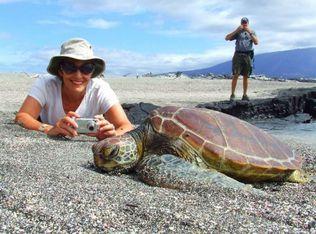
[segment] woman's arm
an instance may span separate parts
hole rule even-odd
[[[15,118],[15,122],[27,129],[33,130],[40,131],[47,133],[53,126],[49,125],[44,125],[39,121],[37,120],[41,111],[42,108],[39,102],[34,98],[30,96],[27,96],[22,105]]]
[[[16,115],[15,122],[21,126],[27,129],[39,131],[43,132],[50,136],[56,136],[60,135],[73,137],[77,135],[77,133],[75,130],[76,124],[72,117],[80,117],[75,112],[70,112],[65,116],[59,120],[55,126],[44,124],[37,120],[42,109],[40,103],[34,98],[30,96],[27,96],[20,109]]]

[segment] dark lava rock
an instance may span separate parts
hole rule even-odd
[[[301,89],[282,90],[277,97],[273,98],[261,99],[253,99],[249,101],[223,101],[208,103],[203,103],[196,106],[199,108],[204,108],[216,110],[225,113],[235,116],[242,119],[257,118],[273,118],[271,117],[281,118],[289,116],[298,113],[307,113],[310,115],[315,117],[316,105],[316,101],[312,97],[316,93],[314,88],[312,89]],[[306,120],[302,121],[305,122]]]
[[[316,98],[309,98],[306,100],[306,104],[304,112],[308,113],[314,117],[312,118],[316,118]]]
[[[307,123],[311,121],[311,115],[315,118],[316,114],[316,97],[316,88],[312,88],[308,89],[289,89],[280,91],[277,97],[264,99],[252,99],[249,101],[243,101],[239,100],[231,102],[232,101],[223,101],[206,103],[202,103],[196,106],[198,108],[204,108],[219,111],[243,119],[256,119],[279,118],[289,117],[288,121]],[[122,105],[130,121],[134,124],[140,124],[148,115],[151,111],[159,107],[150,103],[145,103],[141,102],[139,103],[134,103],[130,104],[124,103]],[[306,115],[299,115],[302,113],[306,113]]]
[[[137,125],[138,124],[142,123],[143,121],[148,115],[151,111],[159,107],[159,106],[151,104],[152,103],[145,103],[142,102],[138,103],[133,103],[131,104],[123,103],[122,106],[128,118],[132,123]]]

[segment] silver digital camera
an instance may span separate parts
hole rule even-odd
[[[77,123],[78,127],[76,131],[80,134],[95,133],[99,130],[99,125],[97,123],[97,119],[89,118],[76,118],[75,121]]]

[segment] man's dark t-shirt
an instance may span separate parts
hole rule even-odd
[[[253,51],[253,42],[250,35],[247,31],[243,30],[242,31],[234,35],[233,40],[236,40],[235,47],[235,51],[242,52]],[[256,35],[254,31],[253,30],[252,33],[255,37]]]

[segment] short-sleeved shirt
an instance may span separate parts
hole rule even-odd
[[[28,95],[34,98],[39,102],[42,107],[40,117],[43,123],[47,123],[53,125],[55,125],[59,119],[66,115],[63,108],[62,99],[61,86],[62,88],[62,81],[57,77],[49,76],[51,77],[42,77],[38,78],[31,88],[31,89]],[[92,118],[96,115],[105,113],[115,104],[120,102],[108,83],[100,78],[92,78],[88,83],[84,97],[76,111],[81,117],[88,118]]]
[[[242,31],[234,35],[233,40],[236,40],[235,47],[235,51],[244,52],[248,51],[252,51],[253,49],[253,42],[250,35],[247,31],[243,30]],[[255,31],[252,31],[252,34],[256,36],[256,35]]]

